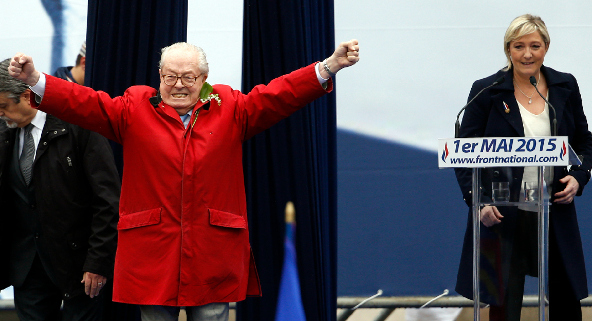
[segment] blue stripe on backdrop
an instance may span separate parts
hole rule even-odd
[[[41,0],[41,2],[51,20],[53,26],[53,30],[51,52],[51,60],[50,73],[53,74],[57,68],[64,66],[63,53],[65,45],[65,33],[64,26],[65,22],[64,13],[64,5],[62,0]]]
[[[338,206],[339,210],[338,231],[338,296],[367,296],[375,294],[381,288],[386,296],[438,295],[448,288],[453,295],[466,223],[468,209],[464,202],[453,171],[449,169],[438,169],[436,153],[416,149],[411,147],[338,129]],[[576,198],[581,234],[587,261],[588,285],[592,288],[592,217],[589,212],[592,206],[592,191],[589,186],[583,197]],[[536,294],[536,279],[529,279],[525,293]]]
[[[298,215],[298,226],[295,246],[298,253],[298,271],[307,277],[300,280],[304,309],[308,320],[336,320],[336,199],[335,94],[329,94],[245,143],[243,154],[251,241],[262,285],[263,298],[250,298],[238,306],[238,320],[274,320],[283,253],[283,210],[287,201],[293,201]],[[248,92],[257,84],[266,83],[274,78],[329,56],[334,48],[333,0],[245,0],[244,5],[242,92]]]

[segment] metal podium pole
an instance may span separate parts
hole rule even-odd
[[[545,170],[544,166],[539,166],[538,179],[539,184],[538,195],[538,211],[539,215],[538,220],[538,281],[539,321],[545,321],[546,291],[548,252],[549,215],[549,207],[550,195],[548,198],[547,188],[544,177]]]
[[[480,321],[480,279],[479,275],[480,261],[480,172],[481,168],[473,168],[472,179],[472,198],[473,230],[473,290],[474,312],[474,321]]]

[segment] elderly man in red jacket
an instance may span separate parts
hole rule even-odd
[[[359,60],[357,39],[340,44],[330,57],[273,80],[267,85],[259,85],[246,95],[225,85],[210,86],[207,82],[208,65],[202,49],[186,43],[178,43],[162,49],[159,73],[161,78],[159,90],[145,86],[132,86],[120,97],[111,98],[105,93],[64,81],[36,71],[31,57],[19,53],[12,59],[9,71],[12,76],[28,84],[41,101],[32,103],[40,109],[70,122],[97,132],[123,145],[125,164],[120,202],[119,238],[114,275],[114,301],[141,305],[142,320],[176,320],[180,307],[185,307],[190,320],[228,320],[228,302],[242,301],[248,295],[260,295],[260,286],[249,242],[242,160],[242,143],[321,96],[332,90],[331,77],[342,68],[353,65]]]

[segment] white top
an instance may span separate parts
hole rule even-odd
[[[548,105],[545,102],[544,110],[540,114],[536,115],[527,110],[526,108],[517,101],[523,125],[525,137],[551,136],[550,118]],[[533,182],[535,187],[538,182],[538,167],[526,166],[524,169],[523,179],[521,184],[520,201],[524,201],[524,182]],[[553,174],[549,167],[545,171],[545,182],[547,182],[548,193],[551,194],[551,185],[548,183],[552,182]],[[538,211],[538,206],[535,204],[531,204],[527,205],[522,205],[517,208],[528,211]]]

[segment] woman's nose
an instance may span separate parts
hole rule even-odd
[[[525,52],[525,57],[528,58],[532,57],[532,54],[530,49],[528,47]]]

